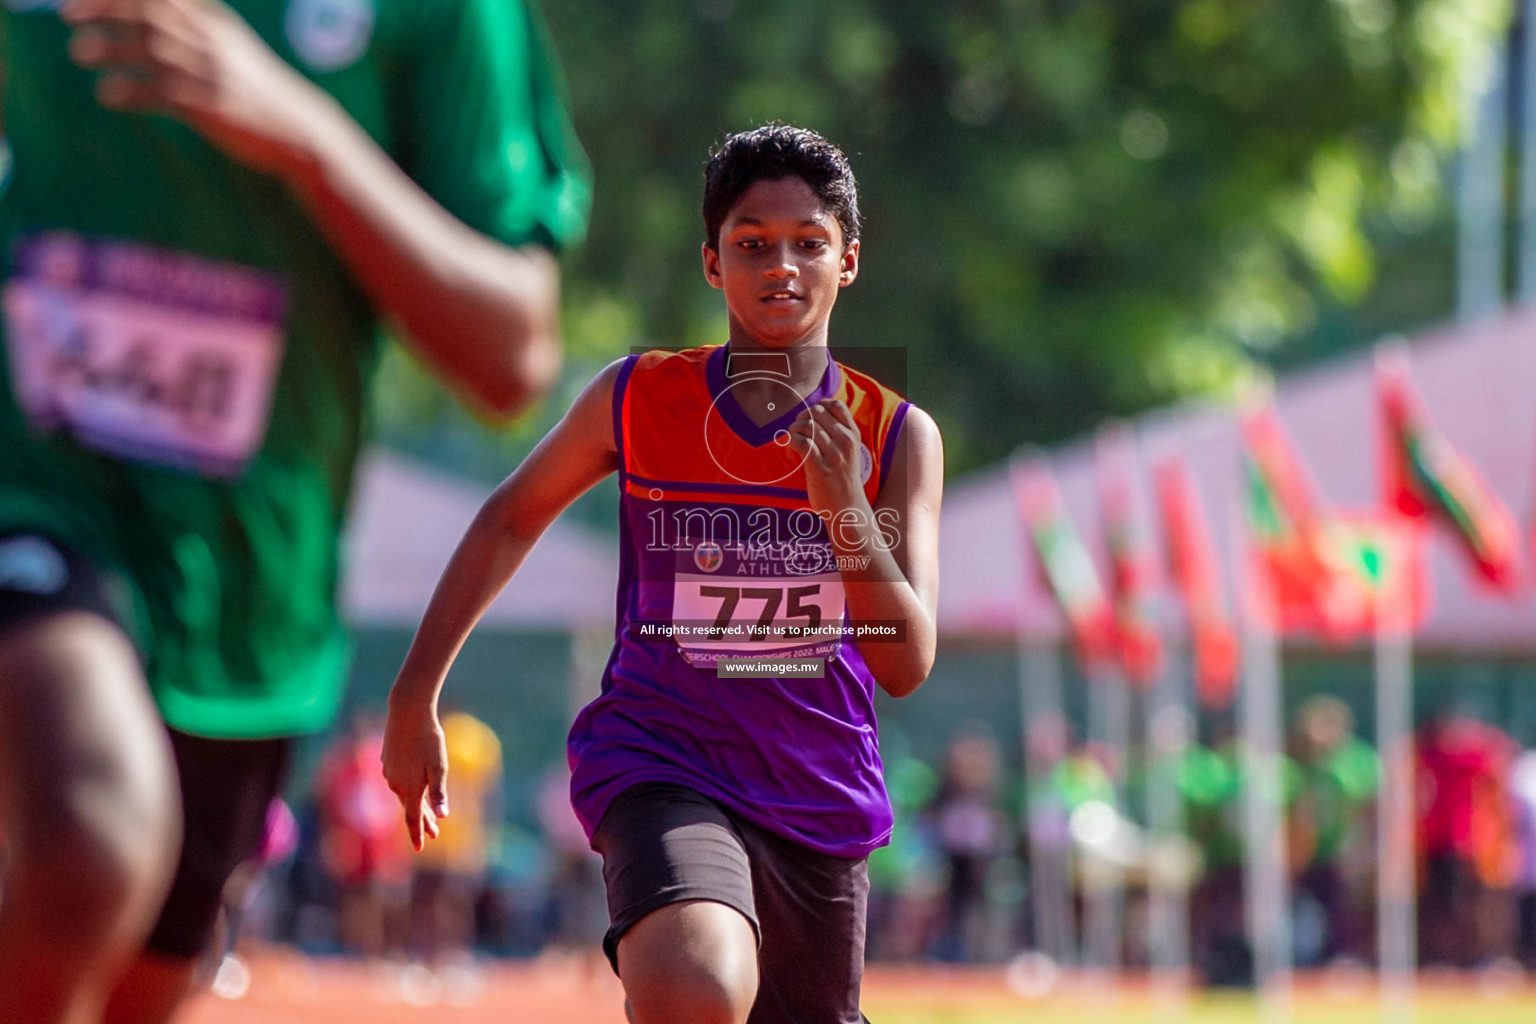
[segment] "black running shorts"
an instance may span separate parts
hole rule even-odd
[[[643,783],[624,791],[609,805],[593,841],[603,858],[611,924],[602,946],[617,973],[617,945],[627,930],[656,909],[678,902],[707,899],[734,908],[750,922],[759,940],[759,991],[747,1024],[795,1024],[812,1021],[828,1024],[857,1024],[866,1020],[858,1009],[864,958],[868,883],[866,861],[820,854],[744,820],[693,790],[672,784]]]
[[[184,837],[175,876],[158,920],[145,945],[150,952],[174,959],[194,959],[204,954],[212,942],[218,923],[224,887],[237,868],[260,851],[270,802],[281,792],[287,773],[294,741],[291,737],[254,740],[215,739],[169,731],[181,788],[184,826]]]

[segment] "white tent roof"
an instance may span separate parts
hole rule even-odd
[[[378,448],[367,454],[360,468],[354,513],[347,536],[343,599],[345,611],[354,624],[416,626],[453,550],[489,493],[487,488],[435,472]],[[562,518],[556,521],[532,550],[515,578],[490,608],[483,621],[492,625],[554,628],[612,625],[617,574],[617,541]]]
[[[1524,529],[1529,529],[1536,487],[1536,309],[1433,334],[1410,345],[1412,379],[1432,420],[1456,447],[1478,467]],[[941,529],[940,630],[950,634],[1010,634],[1021,624],[1033,636],[1058,634],[1061,622],[1026,547],[1004,469],[997,469],[958,481],[947,493]],[[1381,475],[1372,353],[1363,351],[1324,367],[1283,379],[1276,388],[1277,410],[1324,497],[1340,510],[1366,510],[1378,504]],[[1536,650],[1536,569],[1518,601],[1492,595],[1476,581],[1464,557],[1444,530],[1435,530],[1428,546],[1428,571],[1433,591],[1433,608],[1419,636],[1424,646],[1453,648]],[[1168,450],[1183,450],[1227,563],[1239,493],[1238,428],[1232,410],[1190,406],[1150,415],[1134,423],[1143,508],[1150,508],[1148,466]],[[1049,461],[1075,524],[1091,549],[1101,548],[1092,442],[1080,442],[1050,453]],[[1521,545],[1530,571],[1529,537]],[[1149,517],[1154,538],[1161,531]]]

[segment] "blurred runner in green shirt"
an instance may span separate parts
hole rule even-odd
[[[99,1020],[115,973],[149,934],[148,948],[119,982],[106,1019],[140,1024],[167,1019],[191,983],[193,964],[210,937],[223,880],[255,845],[269,798],[281,784],[291,736],[325,727],[337,709],[348,653],[336,606],[339,543],[385,318],[452,389],[489,415],[508,416],[550,383],[558,368],[558,272],[550,252],[583,233],[590,179],[563,105],[559,74],[539,20],[516,0],[101,0],[7,0],[0,17],[4,121],[13,157],[0,201],[4,355],[0,375],[0,820],[12,857],[0,914],[1,1017],[38,1023]],[[179,866],[172,758],[180,773],[186,840]],[[173,730],[167,746],[149,694]]]

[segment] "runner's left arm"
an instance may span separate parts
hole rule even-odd
[[[558,337],[559,273],[554,259],[542,245],[511,246],[467,225],[414,182],[330,96],[281,59],[235,12],[217,0],[67,0],[60,12],[74,29],[69,52],[78,65],[99,71],[97,97],[106,106],[121,111],[165,113],[184,121],[234,160],[279,178],[292,188],[377,309],[400,324],[434,370],[461,395],[491,416],[510,416],[554,382],[561,361]]]

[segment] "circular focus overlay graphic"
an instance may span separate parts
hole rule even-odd
[[[764,459],[763,454],[790,447],[788,430],[780,429],[773,434],[773,447],[747,448],[738,454],[719,451],[710,438],[715,428],[735,435],[719,409],[720,403],[729,397],[744,415],[751,419],[735,390],[743,384],[752,383],[765,387],[768,393],[765,408],[771,413],[781,409],[807,410],[809,406],[801,396],[784,381],[764,374],[739,377],[726,386],[713,401],[704,419],[704,442],[706,450],[717,467],[728,476],[742,483],[752,485],[770,485],[785,480],[801,468],[808,457],[808,452],[799,453],[799,458],[786,466],[786,461],[774,455]]]

